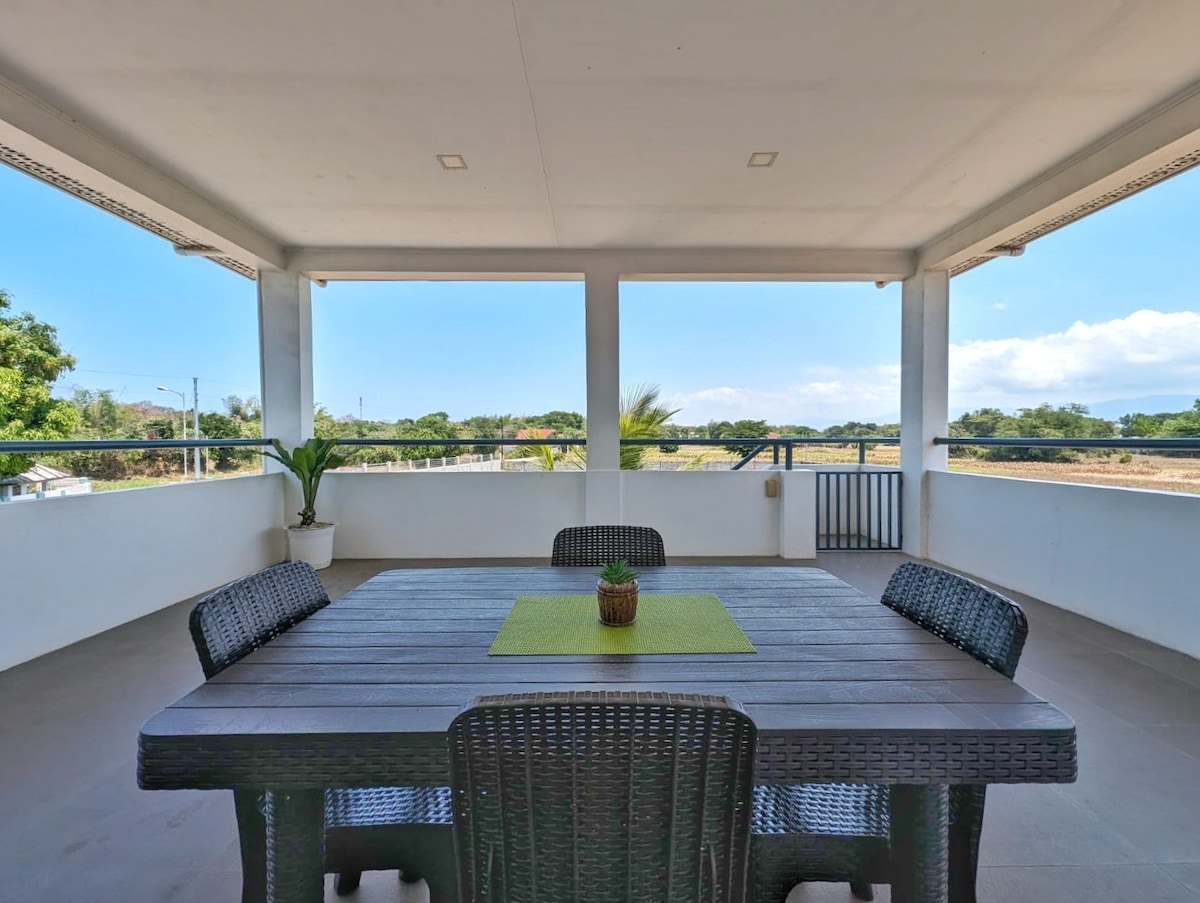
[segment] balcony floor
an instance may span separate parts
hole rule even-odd
[[[143,720],[203,680],[187,632],[187,601],[0,674],[0,876],[0,902],[87,901],[91,903],[213,903],[240,899],[238,848],[230,793],[138,791],[135,780],[136,735]],[[996,786],[989,793],[981,856],[981,901],[1133,901],[1167,903],[1200,901],[1200,661],[1013,593],[1026,607],[1032,629],[1016,680],[1061,707],[1078,721],[1081,777],[1074,786]],[[903,556],[887,553],[823,553],[816,563],[876,597]],[[430,562],[339,561],[321,575],[334,597],[381,571],[395,567],[514,562]],[[367,903],[425,901],[424,884],[404,890],[392,873],[367,874],[357,895],[337,899],[328,885],[326,898]],[[794,890],[788,902],[852,900],[845,885],[811,885]],[[776,558],[727,562],[781,564]],[[727,563],[677,558],[673,563]]]

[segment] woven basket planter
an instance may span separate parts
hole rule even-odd
[[[626,626],[632,624],[636,618],[639,587],[637,581],[627,584],[612,584],[600,579],[597,584],[597,595],[601,622],[610,626]]]

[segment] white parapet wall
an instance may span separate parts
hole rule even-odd
[[[1196,558],[1200,543],[1200,496],[1184,494],[1026,480],[948,472],[929,472],[929,559],[1200,658],[1200,597],[1196,577]]]
[[[334,558],[447,558],[548,557],[554,536],[561,526],[584,523],[584,473],[576,472],[526,473],[429,473],[329,473],[322,481],[319,511],[321,519],[337,522]]]
[[[282,475],[259,475],[63,497],[0,507],[0,549],[6,566],[0,582],[0,666],[0,671],[135,619],[284,559]]]
[[[320,516],[339,523],[335,539],[335,558],[455,558],[528,557],[548,559],[554,535],[561,527],[587,523],[587,474],[569,471],[546,473],[331,473],[322,482]],[[659,528],[670,556],[775,556],[810,558],[815,556],[812,472],[629,472],[619,474],[621,521]],[[779,496],[767,497],[765,483],[772,479],[781,484]]]

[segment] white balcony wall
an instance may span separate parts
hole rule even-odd
[[[329,473],[322,482],[319,512],[321,519],[337,522],[334,558],[440,558],[549,557],[554,534],[563,526],[584,523],[585,478],[581,472],[527,473]]]
[[[1200,544],[1200,496],[944,472],[929,473],[929,559],[1200,658],[1200,595],[1197,591],[1195,560]]]
[[[622,521],[653,527],[661,533],[669,556],[772,556],[780,554],[781,514],[784,492],[774,498],[766,497],[765,482],[787,475],[781,471],[696,472],[682,471],[627,471],[622,474]],[[797,483],[797,504],[803,483]]]
[[[0,587],[0,671],[117,626],[284,559],[282,475],[263,475],[54,498],[0,508],[0,547],[5,565]]]
[[[434,558],[549,557],[554,535],[564,526],[586,523],[586,475],[579,472],[529,473],[462,473],[380,474],[347,472],[328,474],[322,483],[320,517],[336,521],[335,558]],[[778,472],[623,472],[618,475],[622,522],[656,527],[662,532],[669,556],[749,555],[814,557],[812,473],[796,471],[786,475]],[[779,498],[766,498],[765,480],[783,477],[784,489]],[[788,516],[782,511],[783,497],[789,500]]]

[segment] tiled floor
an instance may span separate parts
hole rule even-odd
[[[0,674],[0,902],[214,903],[239,900],[238,852],[231,797],[228,793],[142,792],[135,785],[136,735],[143,720],[202,681],[185,626],[190,603],[183,603]],[[998,786],[990,790],[981,856],[981,901],[1196,903],[1200,900],[1200,662],[1019,595],[1029,615],[1032,630],[1016,680],[1074,715],[1080,729],[1080,779],[1074,786]],[[876,597],[901,557],[882,553],[824,553],[816,563]],[[354,899],[363,903],[412,903],[425,900],[424,885],[403,889],[393,874],[368,874]],[[381,570],[421,562],[341,561],[321,574],[335,596]],[[810,885],[795,890],[788,902],[852,900],[845,885]],[[886,888],[879,888],[877,899],[888,900]]]

